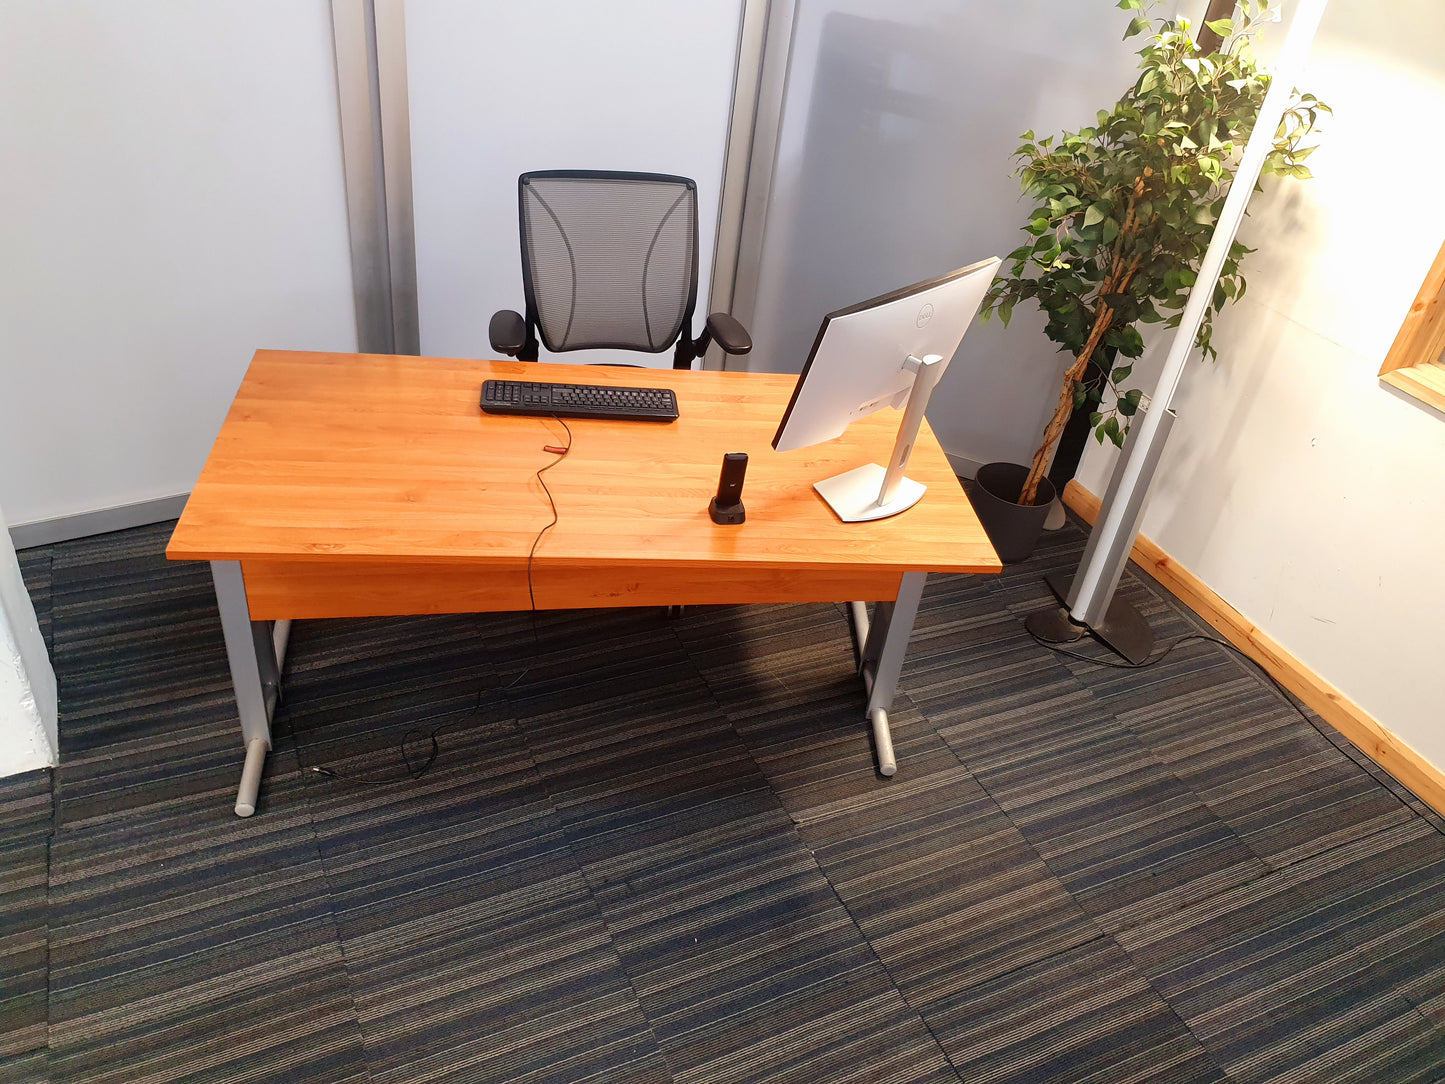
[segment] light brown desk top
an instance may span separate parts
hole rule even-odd
[[[930,429],[921,432],[907,473],[929,487],[918,506],[889,520],[844,525],[811,489],[812,482],[871,461],[887,462],[900,414],[887,409],[852,425],[843,438],[796,452],[774,453],[770,442],[797,378],[775,375],[261,350],[255,356],[167,549],[168,558],[265,562],[356,561],[370,566],[439,564],[517,569],[552,513],[534,472],[557,459],[542,446],[568,443],[557,420],[483,415],[478,405],[481,382],[492,377],[675,388],[681,417],[671,424],[571,419],[572,451],[545,474],[560,520],[537,547],[534,570],[645,565],[652,569],[744,568],[823,573],[861,566],[882,571],[997,572],[1002,568]],[[750,458],[743,495],[748,521],[741,526],[715,526],[707,514],[724,452],[746,451]]]

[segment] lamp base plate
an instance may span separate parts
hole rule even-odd
[[[1071,642],[1091,633],[1111,649],[1136,666],[1142,664],[1153,651],[1155,640],[1148,622],[1136,608],[1116,593],[1099,625],[1092,627],[1074,622],[1069,616],[1066,602],[1073,577],[1061,571],[1046,576],[1045,581],[1063,606],[1031,615],[1026,620],[1026,628],[1051,644]],[[1067,639],[1054,637],[1069,634]]]

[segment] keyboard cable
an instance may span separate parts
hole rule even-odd
[[[430,770],[440,754],[439,736],[446,730],[481,714],[486,685],[484,681],[478,688],[475,702],[462,718],[448,721],[459,712],[448,713],[443,722],[429,731],[418,725],[408,729],[398,746],[406,771],[405,775],[382,778],[345,773],[325,766],[308,766],[303,771],[345,782],[375,785],[387,785],[418,780]],[[527,562],[527,579],[532,637],[532,656],[524,670],[509,683],[501,686],[503,691],[512,689],[527,675],[535,664],[540,647],[533,579],[533,565],[535,553],[542,539],[559,521],[559,513],[553,496],[544,477],[545,473],[566,458],[573,445],[574,435],[564,419],[555,417],[567,435],[567,444],[563,446],[548,444],[542,448],[557,457],[535,471],[535,476],[547,497],[552,515],[551,520],[539,530],[530,547]],[[416,736],[429,742],[430,747],[424,758],[415,765],[408,747]],[[299,761],[302,747],[299,733],[293,728]]]

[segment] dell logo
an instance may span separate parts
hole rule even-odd
[[[916,326],[921,329],[930,322],[934,314],[934,310],[931,303],[926,303],[919,311],[916,321]]]

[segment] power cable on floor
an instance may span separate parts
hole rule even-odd
[[[406,731],[398,746],[400,758],[405,766],[405,774],[380,778],[346,773],[330,767],[315,765],[303,768],[304,772],[353,783],[373,785],[388,785],[421,779],[434,765],[441,751],[439,737],[446,730],[481,714],[486,685],[484,681],[479,687],[474,705],[462,718],[450,723],[445,721],[428,730],[420,726],[413,726]],[[566,446],[545,445],[542,449],[557,456],[534,473],[547,497],[552,514],[552,520],[539,530],[529,550],[527,562],[527,578],[533,646],[532,658],[518,676],[500,688],[511,690],[530,672],[540,648],[536,619],[537,611],[533,583],[533,562],[536,550],[545,534],[560,521],[557,506],[543,475],[568,455],[572,447],[573,435],[565,420],[556,418],[568,435]],[[415,737],[429,743],[429,749],[424,758],[414,763],[409,747]],[[297,746],[298,762],[301,758],[303,745],[299,731],[293,726],[292,730]]]
[[[1163,650],[1139,663],[1119,662],[1087,656],[1042,639],[1030,630],[1026,630],[1036,642],[1052,651],[1083,662],[1102,667],[1126,670],[1144,669],[1161,663],[1174,649],[1187,642],[1196,641],[1216,644],[1237,656],[1266,679],[1290,707],[1331,746],[1338,747],[1307,712],[1301,702],[1266,668],[1246,652],[1227,640],[1220,637],[1201,633],[1186,634],[1169,643]],[[1405,808],[1419,815],[1397,792],[1382,783],[1385,789]]]

